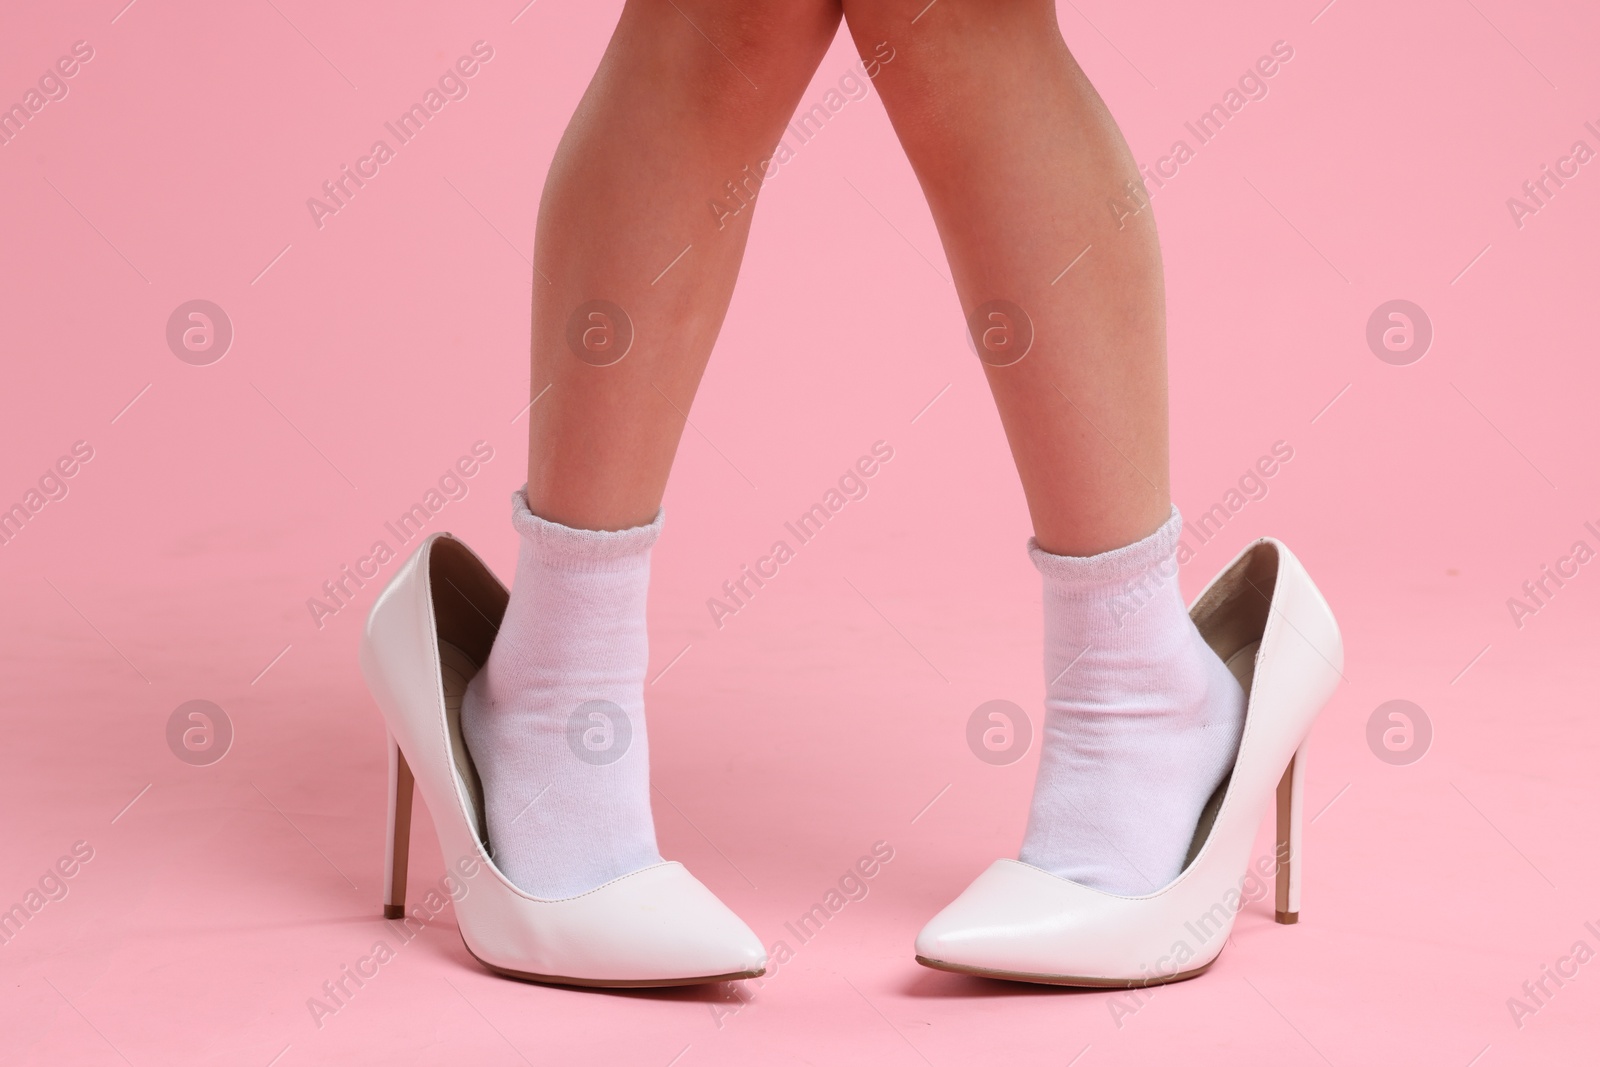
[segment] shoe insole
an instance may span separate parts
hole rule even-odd
[[[1231,770],[1213,793],[1203,809],[1185,859],[1185,869],[1195,859],[1207,839],[1226,794],[1231,778]],[[1256,640],[1242,647],[1226,660],[1225,664],[1238,682],[1246,695],[1246,716],[1249,710],[1249,700],[1260,642]]]
[[[486,821],[481,783],[464,741],[460,721],[460,711],[467,686],[481,667],[459,647],[440,639],[439,644],[442,683],[446,715],[457,776],[470,800],[469,815],[478,838],[487,846]]]

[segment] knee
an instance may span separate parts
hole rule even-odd
[[[988,39],[1026,39],[1044,33],[1057,33],[1055,0],[879,0],[843,0],[845,18],[858,43],[864,36],[886,41],[913,54],[924,47],[948,46],[978,48]]]
[[[697,5],[709,26],[704,31],[715,38],[719,47],[743,55],[754,62],[781,63],[785,58],[826,49],[831,43],[842,16],[841,0],[773,0],[753,4],[745,0],[674,0],[674,5],[693,18],[690,7]]]
[[[898,0],[843,0],[844,16],[862,60],[877,58],[883,67],[882,76],[874,79],[901,135],[927,125],[950,121],[951,100],[998,78],[1015,77],[1018,70],[1030,67],[1042,51],[1063,47],[1052,0]]]
[[[661,55],[664,63],[673,64],[677,76],[687,78],[726,105],[747,101],[759,107],[759,102],[797,90],[808,82],[818,62],[831,43],[842,15],[840,0],[768,0],[759,4],[741,0],[630,0],[624,15],[624,27]]]

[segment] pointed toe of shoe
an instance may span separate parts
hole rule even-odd
[[[623,925],[626,932],[616,945],[620,958],[631,960],[633,970],[690,981],[755,977],[764,972],[768,955],[756,934],[738,915],[680,864],[671,863],[652,869],[657,873],[654,885],[629,887],[620,895],[615,907],[634,910],[638,922]]]
[[[1011,861],[997,861],[923,927],[915,942],[916,955],[923,964],[942,969],[974,973],[1026,973],[1036,969],[1041,954],[1038,942],[1066,918],[1062,906],[1038,907],[1041,888],[1049,892],[1053,887],[1037,885],[1031,875],[1044,873]]]
[[[1150,922],[1152,899],[1119,897],[1074,883],[1014,860],[998,860],[923,928],[915,941],[917,959],[926,966],[961,973],[1051,984],[1119,987],[1178,977],[1168,923]],[[1185,964],[1202,954],[1183,952]]]
[[[515,977],[558,984],[606,986],[654,986],[752,978],[764,972],[767,955],[757,936],[736,914],[679,863],[666,862],[623,876],[577,897],[546,901],[520,895],[492,913],[493,925],[463,922],[463,936],[472,954],[493,970]]]

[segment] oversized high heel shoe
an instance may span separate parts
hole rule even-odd
[[[413,782],[431,812],[449,872],[465,889],[454,904],[460,932],[467,951],[492,971],[509,977],[562,985],[628,987],[681,985],[756,977],[765,972],[766,954],[755,933],[677,861],[648,866],[572,898],[546,900],[522,892],[495,866],[489,851],[480,782],[460,730],[459,712],[466,685],[486,660],[509,598],[507,589],[469,548],[445,532],[430,536],[400,569],[369,612],[361,647],[361,669],[388,726],[390,787],[384,914],[391,919],[404,916]]]
[[[1011,859],[998,860],[923,928],[916,941],[917,962],[941,970],[1037,983],[1098,987],[1138,987],[1192,978],[1210,968],[1226,942],[1239,907],[1275,879],[1277,922],[1294,923],[1299,915],[1304,747],[1315,718],[1342,677],[1343,643],[1332,612],[1300,563],[1281,542],[1263,538],[1245,549],[1199,596],[1189,612],[1201,635],[1238,678],[1247,695],[1244,729],[1233,769],[1202,811],[1182,872],[1164,888],[1145,896],[1123,897],[1089,888]],[[1251,864],[1250,851],[1265,808],[1276,799],[1277,847]]]

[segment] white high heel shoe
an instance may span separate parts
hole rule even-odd
[[[491,970],[510,977],[553,984],[612,987],[666,986],[751,978],[765,973],[766,953],[753,931],[678,862],[665,862],[641,869],[569,899],[545,900],[521,892],[493,863],[487,843],[480,782],[460,732],[459,711],[467,683],[486,660],[509,598],[507,589],[471,550],[447,533],[431,535],[399,570],[369,612],[361,647],[362,672],[389,728],[390,787],[384,912],[387,919],[404,916],[413,781],[432,815],[449,871],[460,875],[466,891],[454,903],[460,932],[469,953]]]
[[[1243,734],[1233,770],[1209,801],[1194,833],[1185,869],[1166,887],[1145,896],[1123,897],[1086,887],[1011,859],[998,860],[923,928],[916,941],[917,962],[941,970],[1038,983],[1098,987],[1140,987],[1196,977],[1210,967],[1224,946],[1241,903],[1276,873],[1276,920],[1294,924],[1299,912],[1304,745],[1315,718],[1342,677],[1343,644],[1333,613],[1299,562],[1280,541],[1263,538],[1245,549],[1198,597],[1189,612],[1201,635],[1237,676],[1248,697]],[[1261,816],[1276,795],[1277,849],[1251,864],[1249,855]]]

